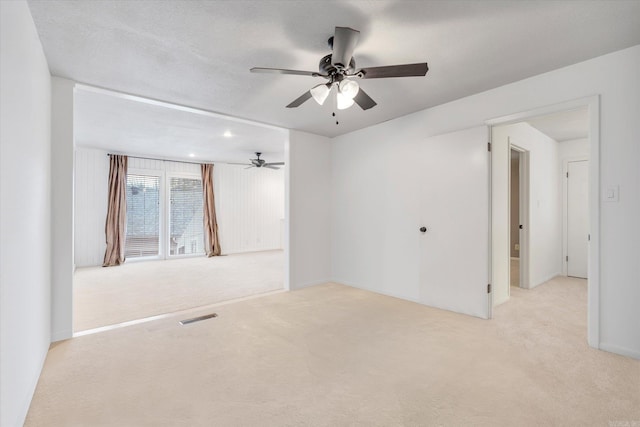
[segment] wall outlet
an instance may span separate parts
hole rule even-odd
[[[517,243],[516,242],[514,249],[517,251],[519,251],[520,247],[521,246]]]

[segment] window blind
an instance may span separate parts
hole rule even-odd
[[[150,256],[159,256],[160,218],[160,177],[143,175],[128,174],[126,199],[127,205],[127,224],[125,246],[125,257],[130,258]]]
[[[204,253],[203,197],[202,179],[177,177],[169,177],[170,195],[169,230],[170,235],[169,244],[169,255],[198,254]]]

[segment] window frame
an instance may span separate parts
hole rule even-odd
[[[151,256],[127,257],[125,262],[136,262],[163,259],[165,239],[163,235],[166,221],[165,208],[165,196],[164,173],[161,171],[153,169],[133,168],[128,168],[127,173],[127,181],[129,175],[153,176],[158,178],[159,186],[159,215],[158,246],[158,255]],[[127,206],[127,216],[129,212],[129,206]],[[127,230],[125,232],[125,242],[126,240]]]
[[[184,254],[179,254],[171,255],[170,252],[169,241],[171,234],[170,226],[171,228],[171,209],[170,205],[171,189],[170,185],[171,178],[177,178],[196,179],[202,182],[202,178],[201,174],[185,172],[165,172],[164,185],[166,190],[165,201],[165,212],[166,221],[165,219],[164,241],[166,248],[163,259],[172,259],[196,257],[201,256],[205,254],[203,241],[203,251],[198,253]],[[203,232],[203,240],[204,238],[204,224],[202,224]]]

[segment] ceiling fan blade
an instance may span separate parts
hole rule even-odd
[[[256,168],[255,167],[257,166],[251,165],[245,168],[244,169]]]
[[[302,95],[298,98],[286,106],[286,108],[295,108],[299,106],[312,97],[311,93],[312,92],[308,91]]]
[[[250,72],[255,73],[260,73],[281,74],[300,75],[307,76],[316,77],[323,76],[317,72],[304,71],[272,68],[255,67],[250,69]]]
[[[279,170],[281,168],[273,166],[265,164],[265,165],[262,166],[262,167],[275,170]]]
[[[361,87],[358,92],[354,98],[353,98],[355,103],[359,105],[363,110],[366,110],[371,108],[377,105],[377,103],[365,92],[364,92]]]
[[[263,166],[284,165],[286,164],[283,162],[270,162],[272,163],[267,163]]]
[[[397,65],[389,66],[373,67],[362,69],[355,73],[357,75],[362,73],[362,79],[382,78],[399,77],[422,76],[426,75],[428,68],[427,63],[418,63],[414,64]]]
[[[359,38],[360,32],[347,27],[335,27],[333,42],[332,65],[339,68],[347,69],[351,61],[355,47],[357,44]]]

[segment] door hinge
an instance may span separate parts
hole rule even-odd
[[[487,144],[488,151],[491,152],[491,144],[489,141]]]
[[[569,173],[567,171],[566,173],[566,177],[568,178],[569,177]]]
[[[487,293],[491,293],[491,284],[488,284],[487,287]]]
[[[568,262],[568,254],[566,257],[566,262]]]
[[[588,234],[588,241],[590,241],[590,234]]]

